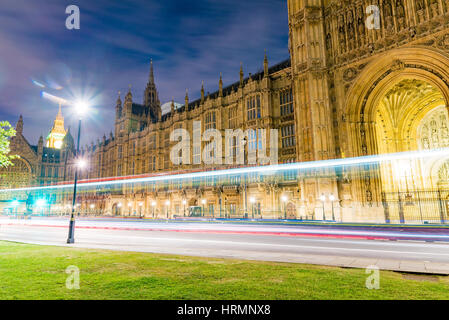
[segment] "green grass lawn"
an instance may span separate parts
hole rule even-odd
[[[449,279],[445,277],[436,277],[431,281],[408,280],[398,273],[381,271],[379,290],[369,290],[365,288],[366,275],[364,270],[282,263],[258,262],[235,260],[110,251],[31,245],[0,241],[0,299],[449,299]],[[68,275],[65,271],[69,265],[76,265],[80,270],[80,290],[68,290],[65,285]]]

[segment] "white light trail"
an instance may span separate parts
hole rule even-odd
[[[262,166],[248,167],[211,171],[207,171],[177,174],[156,176],[131,178],[120,180],[111,180],[91,182],[85,180],[78,183],[78,188],[85,188],[112,185],[122,185],[136,183],[146,183],[189,179],[235,175],[258,173],[273,174],[279,172],[294,170],[320,169],[359,165],[366,165],[398,160],[404,160],[421,159],[433,157],[449,157],[449,148],[443,148],[426,151],[417,151],[368,156],[307,162],[292,163]],[[0,190],[0,193],[8,192],[27,191],[43,190],[73,188],[73,183],[68,184],[54,185],[45,186],[8,189]]]

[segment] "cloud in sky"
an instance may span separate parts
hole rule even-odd
[[[186,87],[192,100],[198,97],[202,79],[205,83],[205,91],[217,91],[219,75],[222,71],[225,85],[238,81],[239,63],[243,61],[245,74],[254,73],[262,68],[264,49],[268,51],[270,63],[280,62],[288,57],[288,28],[286,0],[169,0],[165,1],[149,0],[129,0],[125,1],[95,0],[66,1],[56,0],[2,0],[2,9],[0,13],[0,119],[16,123],[19,113],[24,115],[24,133],[31,143],[36,143],[40,135],[46,135],[57,112],[58,105],[41,97],[41,90],[69,99],[79,95],[95,96],[95,108],[90,118],[85,123],[83,143],[88,143],[113,129],[115,106],[118,91],[125,93],[131,83],[134,100],[140,104],[148,77],[150,57],[154,62],[156,80],[161,102],[169,101],[173,97],[182,104]],[[69,30],[65,28],[65,7],[71,4],[79,5],[81,13],[81,30]],[[67,123],[74,128],[76,120],[69,110],[62,109]],[[45,85],[45,89],[33,83],[32,79]]]

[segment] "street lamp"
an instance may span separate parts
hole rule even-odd
[[[335,200],[335,196],[332,194],[330,194],[329,199],[331,201],[332,209],[332,220],[335,221],[334,210],[334,206],[333,204]]]
[[[286,210],[286,203],[288,200],[287,196],[285,195],[284,194],[281,198],[282,202],[283,202],[284,210],[284,219],[287,219]]]
[[[131,209],[133,204],[131,203],[133,202],[128,202],[128,212],[130,217],[131,215]]]
[[[254,197],[250,197],[250,202],[252,206],[252,219],[254,219],[254,207],[255,199]]]
[[[139,208],[139,217],[142,218],[142,212],[143,202],[139,202],[138,204]]]
[[[184,217],[186,216],[186,205],[187,201],[185,200],[183,200],[182,203],[183,203],[183,207]]]
[[[36,202],[37,207],[41,209],[41,215],[43,215],[43,211],[45,206],[47,205],[47,201],[46,200],[41,198],[42,199],[38,199]]]
[[[152,208],[152,216],[154,220],[154,216],[156,203],[155,201],[154,201],[153,200],[151,204]]]
[[[169,219],[169,210],[170,202],[168,199],[165,203],[165,204],[167,208],[166,207],[167,212],[166,213],[167,219]]]
[[[202,202],[202,207],[203,215],[204,217],[204,213],[205,209],[204,206],[206,203],[206,199],[202,199],[201,204]]]
[[[322,201],[323,209],[323,221],[325,221],[326,220],[325,215],[325,205],[324,205],[326,198],[324,194],[323,193],[320,197],[321,203]]]
[[[74,216],[76,199],[77,188],[78,174],[78,170],[86,166],[86,161],[79,159],[77,166],[75,168],[75,174],[73,194],[72,205],[72,210],[70,222],[69,231],[67,242],[69,244],[73,244],[75,241],[74,237],[75,219],[75,214]],[[82,116],[87,113],[88,109],[88,104],[84,101],[78,101],[74,103],[75,110],[79,117],[78,129],[77,146],[75,157],[79,156],[80,149],[80,145],[81,127]]]

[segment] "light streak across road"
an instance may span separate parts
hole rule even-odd
[[[377,155],[349,158],[335,159],[318,161],[304,162],[270,165],[261,166],[243,167],[230,169],[207,171],[173,174],[160,174],[156,175],[139,177],[139,176],[121,178],[108,178],[93,180],[83,180],[79,182],[78,188],[85,188],[102,186],[121,185],[140,183],[145,183],[166,182],[176,180],[185,180],[210,177],[219,177],[235,175],[255,174],[256,173],[269,175],[286,171],[296,170],[301,171],[313,169],[324,169],[340,167],[348,167],[362,165],[372,165],[390,161],[403,160],[423,159],[434,157],[447,157],[449,154],[449,148],[442,148],[433,150],[405,152]],[[74,183],[65,183],[53,185],[30,187],[7,189],[0,190],[0,193],[8,192],[33,191],[72,188]]]

